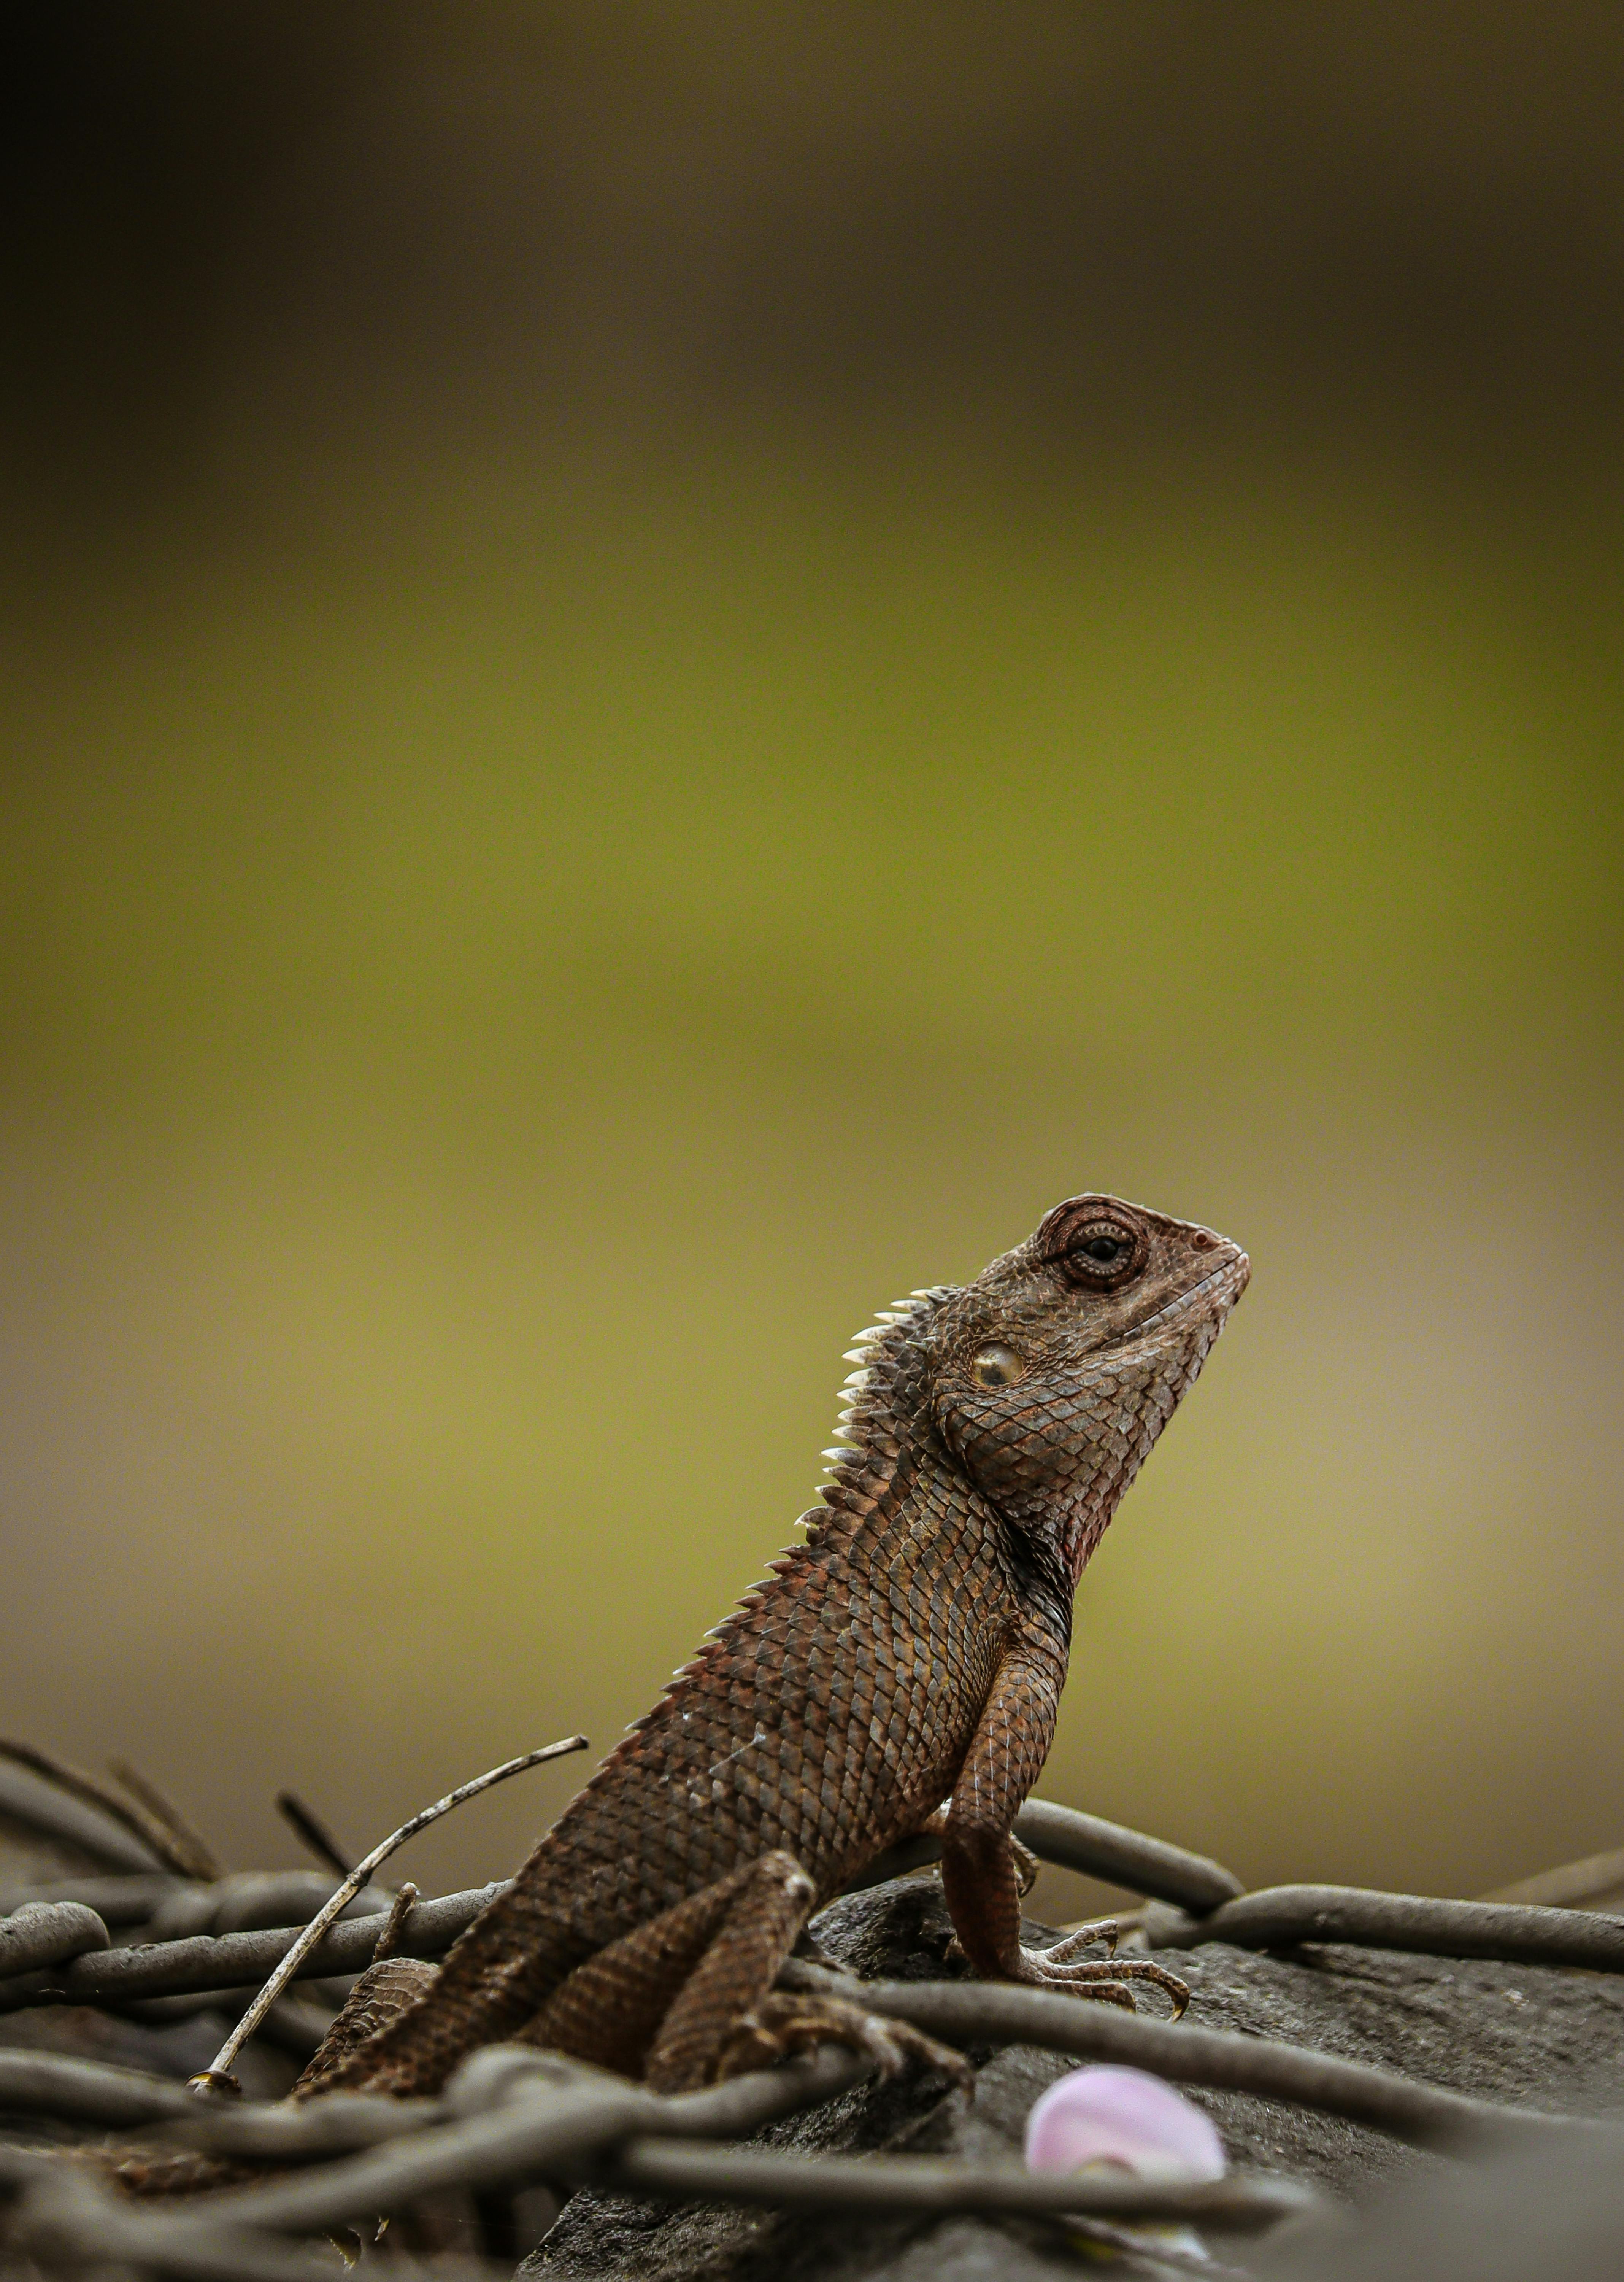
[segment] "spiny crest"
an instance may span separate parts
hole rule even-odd
[[[748,1589],[724,1619],[708,1632],[700,1647],[688,1663],[675,1671],[654,1707],[630,1724],[629,1735],[647,1726],[718,1657],[739,1619],[748,1616],[781,1579],[805,1567],[816,1555],[824,1525],[830,1517],[829,1494],[855,1478],[869,1455],[861,1439],[862,1426],[873,1416],[869,1399],[886,1384],[888,1362],[922,1314],[951,1293],[955,1287],[937,1286],[916,1291],[877,1313],[875,1323],[858,1332],[844,1359],[859,1366],[843,1382],[842,1393],[849,1398],[836,1421],[837,1441],[824,1452],[829,1480],[818,1489],[819,1502],[798,1517],[794,1526],[805,1535],[768,1564],[769,1576]]]
[[[863,1440],[863,1428],[874,1417],[873,1397],[882,1390],[887,1379],[886,1366],[920,1316],[949,1294],[954,1286],[920,1288],[878,1312],[874,1322],[855,1334],[842,1359],[858,1366],[843,1382],[841,1393],[846,1401],[836,1419],[834,1443],[823,1452],[828,1480],[819,1486],[820,1503],[800,1517],[796,1526],[806,1529],[806,1544],[816,1546],[831,1501],[831,1493],[855,1481],[870,1454]]]

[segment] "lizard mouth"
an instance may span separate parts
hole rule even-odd
[[[1197,1283],[1173,1296],[1135,1327],[1135,1336],[1141,1335],[1192,1307],[1203,1295],[1217,1285],[1228,1284],[1234,1285],[1230,1305],[1241,1295],[1249,1278],[1249,1261],[1244,1253],[1237,1251],[1232,1258],[1222,1262]]]

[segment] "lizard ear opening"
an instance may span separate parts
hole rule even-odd
[[[1012,1347],[1000,1342],[990,1342],[977,1352],[969,1364],[969,1375],[978,1386],[987,1389],[996,1389],[1014,1385],[1025,1375],[1025,1362]]]

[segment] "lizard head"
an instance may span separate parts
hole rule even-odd
[[[1196,1374],[1250,1275],[1245,1253],[1213,1232],[1101,1194],[1087,1194],[1056,1206],[1028,1240],[993,1262],[969,1285],[941,1292],[920,1325],[935,1425],[960,1469],[1011,1524],[1049,1536],[1076,1579],[1153,1443]]]

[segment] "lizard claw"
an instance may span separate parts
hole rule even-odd
[[[740,2018],[717,2063],[717,2080],[774,2065],[799,2051],[825,2041],[839,2042],[872,2062],[882,2080],[893,2079],[912,2063],[940,2071],[962,2089],[974,2092],[974,2071],[963,2055],[904,2022],[869,2013],[860,2006],[839,1998],[776,1991]]]
[[[1042,1867],[1041,1859],[1018,1839],[1011,1835],[1009,1845],[1015,1870],[1017,1894],[1023,1898],[1031,1890]]]

